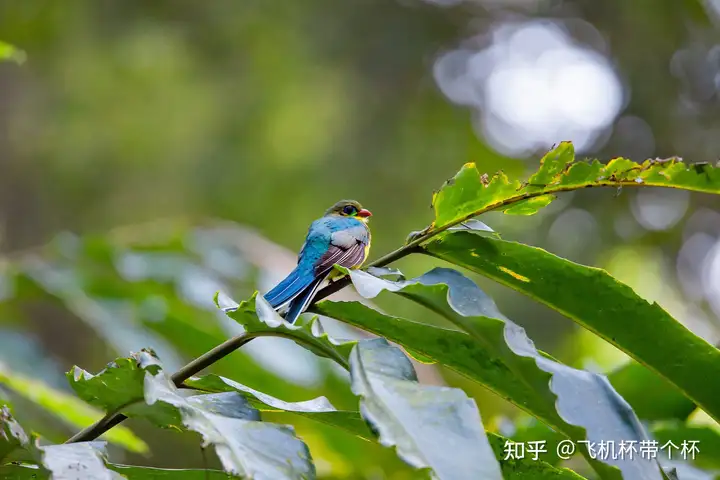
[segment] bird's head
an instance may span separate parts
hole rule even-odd
[[[338,215],[342,216],[355,217],[359,220],[365,222],[373,215],[369,210],[364,209],[359,202],[352,200],[341,200],[335,204],[326,211],[325,215]]]

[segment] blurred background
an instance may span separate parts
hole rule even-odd
[[[0,39],[26,51],[26,63],[0,62],[0,394],[12,400],[17,416],[52,441],[62,441],[91,420],[59,421],[37,408],[38,394],[21,382],[31,377],[58,391],[70,392],[63,374],[75,364],[95,373],[112,359],[151,345],[169,368],[175,368],[231,336],[239,328],[217,314],[211,298],[219,288],[238,300],[269,288],[290,270],[310,222],[339,198],[355,198],[373,212],[373,258],[399,246],[411,230],[421,229],[432,220],[431,193],[469,160],[489,174],[501,169],[516,179],[536,169],[543,153],[560,140],[573,140],[579,157],[644,159],[677,155],[689,162],[716,162],[720,151],[720,0],[563,1],[559,0],[351,0],[168,2],[81,0],[70,2],[1,0]],[[566,194],[532,218],[489,214],[482,219],[507,239],[523,241],[581,263],[605,268],[712,343],[720,340],[720,204],[716,197],[677,190],[588,191]],[[338,407],[354,407],[344,375],[288,341],[260,339],[214,366],[213,371],[290,401],[325,395]],[[605,372],[626,360],[621,353],[541,305],[497,285],[477,279],[506,315],[525,327],[538,346],[573,365]],[[296,416],[267,418],[292,423],[309,446],[322,478],[416,478],[390,451]],[[126,422],[150,447],[150,454],[114,448],[110,457],[119,463],[198,468],[218,462],[199,449],[196,437],[157,430],[139,421]],[[456,374],[429,366],[422,379],[461,387],[476,398],[488,430],[519,415],[512,406]],[[390,304],[378,299],[383,308],[419,321],[438,321],[410,304]],[[419,274],[436,264],[427,258],[409,258],[397,265],[408,275]],[[340,337],[358,335],[340,326],[328,324]]]

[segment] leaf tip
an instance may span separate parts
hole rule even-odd
[[[216,307],[216,308],[220,309],[219,297],[221,292],[219,290],[217,291],[216,291],[213,297],[213,301]]]

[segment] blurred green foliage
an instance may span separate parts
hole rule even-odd
[[[308,224],[338,198],[355,197],[373,211],[373,256],[391,250],[432,219],[429,193],[467,161],[475,161],[481,173],[500,170],[513,177],[537,165],[539,155],[529,159],[507,158],[495,152],[471,129],[468,112],[451,105],[439,92],[431,75],[433,58],[476,32],[469,24],[487,25],[521,9],[509,4],[498,10],[471,2],[449,9],[418,1],[403,2],[315,0],[293,4],[252,1],[111,2],[86,0],[74,2],[0,2],[0,38],[27,54],[26,63],[0,62],[0,250],[7,260],[0,260],[0,361],[9,369],[69,392],[63,373],[76,364],[95,371],[111,359],[151,343],[176,366],[223,341],[233,330],[212,312],[213,279],[229,283],[236,298],[245,298],[257,286],[266,288],[290,269],[293,255],[265,242],[267,238],[294,251],[300,246]],[[694,229],[719,235],[709,218],[695,213],[717,210],[717,199],[693,193],[683,216],[669,228],[649,231],[634,219],[635,192],[585,191],[562,197],[536,216],[522,219],[492,214],[483,219],[506,237],[537,245],[572,260],[603,267],[710,339],[717,338],[717,321],[705,300],[682,289],[674,268],[677,254]],[[714,161],[718,106],[711,98],[692,116],[680,107],[687,98],[688,79],[670,75],[670,63],[678,49],[717,43],[719,37],[704,3],[698,0],[643,2],[569,2],[563,14],[592,23],[607,41],[607,51],[627,85],[627,114],[641,116],[654,130],[656,156],[680,155],[691,161]],[[292,402],[326,394],[339,408],[355,401],[346,392],[346,381],[325,361],[281,375],[261,353],[293,348],[290,341],[235,353],[212,370]],[[504,288],[478,280],[506,314],[525,327],[538,346],[570,364],[615,366],[624,356],[575,331],[565,318]],[[414,472],[387,450],[328,427],[298,418],[296,426],[325,478],[414,478]],[[195,440],[158,432],[133,419],[127,425],[151,446],[151,458],[113,449],[112,456],[126,462],[169,467],[181,456],[189,467],[218,466],[198,449]],[[462,387],[478,401],[489,429],[518,414],[515,408],[453,372],[429,369],[427,380]],[[12,399],[16,417],[51,440],[60,442],[76,431],[5,386],[0,393]],[[226,218],[257,228],[266,238],[219,229],[207,235],[188,226],[208,218]],[[628,154],[619,129],[592,154],[602,159]],[[443,325],[442,320],[406,302],[392,313]],[[399,262],[406,275],[420,274],[439,262],[420,258]],[[543,2],[519,15],[541,18],[558,14],[553,2]],[[208,280],[196,298],[187,298],[186,276]],[[589,212],[595,228],[580,230],[582,218],[563,213]],[[122,273],[134,263],[147,266],[147,272]],[[237,246],[254,242],[258,250],[251,253]]]

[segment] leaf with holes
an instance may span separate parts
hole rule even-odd
[[[501,171],[490,179],[480,174],[474,163],[468,163],[433,196],[435,219],[432,229],[441,230],[491,210],[503,210],[508,214],[532,215],[555,199],[553,193],[589,187],[653,186],[675,188],[708,193],[720,194],[720,168],[704,164],[686,164],[678,159],[650,160],[640,163],[622,158],[613,159],[606,165],[596,160],[590,162],[576,161],[572,142],[563,142],[545,155],[538,170],[524,183],[512,181]]]

